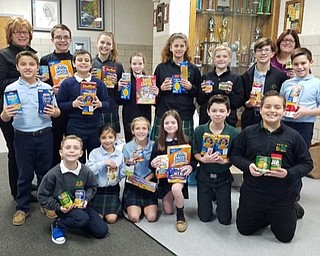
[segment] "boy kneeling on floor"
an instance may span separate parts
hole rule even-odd
[[[60,153],[62,159],[61,163],[52,168],[44,177],[38,189],[38,199],[42,207],[56,211],[58,216],[51,226],[52,232],[52,241],[57,244],[61,244],[65,243],[65,231],[69,228],[84,228],[89,231],[90,235],[96,238],[104,238],[108,232],[107,225],[95,210],[87,205],[96,193],[98,184],[93,174],[88,167],[80,163],[78,160],[83,154],[82,147],[83,144],[81,139],[74,135],[69,135],[62,139]],[[80,198],[75,196],[80,194]]]

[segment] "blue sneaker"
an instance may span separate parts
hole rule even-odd
[[[59,228],[56,224],[55,222],[51,224],[52,237],[52,241],[56,244],[60,244],[58,245],[64,244],[66,240],[65,238],[63,229]]]

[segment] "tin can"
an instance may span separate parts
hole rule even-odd
[[[260,172],[265,172],[269,170],[270,170],[270,165],[271,159],[270,157],[258,155],[257,157],[256,155],[256,165],[258,168]]]
[[[207,80],[205,81],[205,85],[204,92],[207,93],[211,93],[213,89],[213,81],[211,80]]]
[[[68,207],[72,206],[73,202],[68,192],[66,191],[64,192],[62,192],[58,197],[59,200],[61,205],[65,208],[70,208]]]
[[[282,162],[282,156],[281,154],[277,154],[273,153],[272,155],[271,153],[271,159],[270,170],[274,170],[274,171],[278,169],[279,168],[281,168]]]
[[[75,193],[75,201],[74,199],[75,207],[78,208],[82,208],[85,201],[85,191],[83,190],[76,190]]]

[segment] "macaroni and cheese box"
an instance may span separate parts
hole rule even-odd
[[[11,105],[15,106],[15,109],[16,107],[18,113],[21,113],[22,111],[22,107],[18,92],[17,90],[13,90],[13,91],[4,92],[4,97],[5,95],[6,102],[8,106]]]
[[[136,103],[139,104],[156,104],[156,95],[150,92],[150,88],[152,85],[156,85],[156,76],[154,75],[139,75],[136,80]]]
[[[190,163],[191,159],[191,146],[188,144],[182,144],[184,145],[168,146],[167,149],[168,163],[168,167],[177,168],[181,167]]]
[[[72,77],[74,73],[73,74],[73,70],[71,60],[60,60],[62,61],[56,60],[58,61],[53,61],[49,62],[49,68],[51,75],[53,83],[53,85],[60,85],[62,81],[69,77]]]
[[[178,168],[168,168],[168,174],[167,179],[169,183],[186,183],[187,179],[187,176]]]
[[[167,178],[168,161],[168,156],[166,155],[160,155],[156,157],[159,158],[160,158],[160,164],[156,169],[156,178],[158,179]]]
[[[102,66],[102,79],[107,88],[113,89],[114,87],[115,89],[115,85],[112,81],[112,77],[118,76],[116,74],[117,68],[112,66]]]
[[[202,144],[201,155],[203,155],[207,153],[209,154],[213,153],[217,151],[219,152],[222,158],[227,158],[228,151],[230,139],[230,136],[228,135],[216,135],[208,133],[204,133],[203,138]]]
[[[121,88],[120,93],[120,98],[126,100],[130,100],[131,88],[131,74],[129,73],[123,73],[121,79],[123,87]]]
[[[90,82],[82,81],[80,85],[80,95],[82,96],[82,100],[84,104],[82,111],[82,114],[85,115],[93,115],[94,110],[93,107],[93,101],[96,95],[96,82]]]
[[[38,99],[39,105],[38,112],[42,114],[44,113],[44,109],[47,105],[51,105],[52,103],[54,92],[54,90],[52,89],[38,89]]]
[[[142,189],[147,190],[153,192],[157,191],[156,190],[157,184],[154,182],[146,180],[140,177],[135,175],[130,175],[132,176],[127,176],[126,181],[126,182],[134,185]]]
[[[179,74],[176,74],[172,75],[172,93],[175,94],[180,94],[187,93],[187,91],[181,84],[181,78]]]
[[[39,68],[39,75],[49,78],[50,78],[49,73],[49,66],[43,65],[42,64]]]

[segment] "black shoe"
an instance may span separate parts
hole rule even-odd
[[[304,210],[302,206],[297,202],[295,202],[294,207],[294,209],[296,213],[298,219],[301,219],[304,215]]]
[[[32,185],[32,191],[37,191],[38,189],[37,185],[33,184]]]
[[[37,197],[33,195],[31,195],[31,197],[30,202],[33,203],[37,203],[38,201]]]

